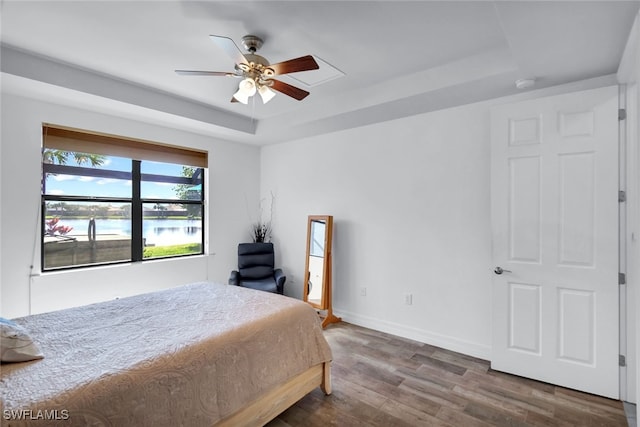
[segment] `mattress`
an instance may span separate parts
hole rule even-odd
[[[331,360],[331,351],[322,333],[317,314],[309,305],[289,297],[233,286],[210,283],[196,283],[166,290],[92,305],[13,319],[29,331],[45,356],[43,360],[1,365],[0,386],[3,426],[76,426],[209,426],[235,412],[265,392],[313,366]]]

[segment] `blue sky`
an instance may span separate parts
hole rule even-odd
[[[131,197],[131,181],[92,177],[86,177],[67,175],[48,175],[46,183],[47,194],[56,195],[110,197]],[[142,182],[142,198],[175,198],[174,184],[169,184],[149,182]],[[181,176],[183,166],[174,164],[142,161],[142,173],[149,173],[174,176]],[[131,171],[131,159],[116,157],[107,157],[106,162],[97,168],[106,170]],[[71,166],[77,166],[77,162],[70,158],[67,164]]]

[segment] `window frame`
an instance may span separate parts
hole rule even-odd
[[[119,147],[110,154],[102,148],[96,153],[91,151],[92,144],[90,140],[96,138],[96,134],[67,128],[61,128],[43,125],[43,152],[47,149],[60,149],[65,151],[107,155],[123,157],[131,161],[131,171],[120,171],[62,164],[45,163],[41,160],[42,171],[41,202],[41,269],[43,273],[73,269],[175,258],[201,255],[205,253],[206,166],[208,153],[185,149],[181,154],[180,148],[101,134],[97,136],[102,145],[118,140]],[[107,203],[125,203],[131,205],[131,251],[129,260],[100,262],[49,268],[45,268],[45,231],[47,212],[47,202],[84,202]],[[144,248],[143,227],[144,220],[143,207],[145,203],[164,204],[199,205],[201,213],[201,227],[200,252],[148,258],[143,257]],[[130,180],[132,185],[131,197],[108,197],[46,194],[46,178],[47,174],[57,174],[126,180]],[[192,199],[177,199],[145,198],[141,197],[142,181],[192,185],[201,185],[200,198],[196,200]],[[157,161],[193,167],[197,170],[191,177],[185,177],[146,173],[141,173],[141,164],[146,161]],[[47,135],[57,131],[64,132],[66,136],[71,135],[79,139],[65,142],[63,147],[56,141],[47,145]],[[135,152],[138,159],[132,156],[122,155],[122,147],[134,146],[138,147]],[[194,160],[189,160],[189,156],[193,156]],[[172,161],[174,153],[177,158]],[[190,164],[183,163],[186,159]]]

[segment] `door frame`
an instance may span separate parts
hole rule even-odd
[[[640,193],[640,142],[638,138],[639,106],[639,86],[635,83],[620,83],[619,88],[619,107],[626,110],[626,120],[620,120],[619,124],[620,172],[620,190],[626,191],[626,202],[620,204],[620,272],[626,274],[626,284],[620,286],[620,354],[625,356],[625,366],[620,368],[620,400],[636,403],[638,398],[637,387],[640,382],[638,375],[637,358],[639,341],[637,334],[640,330],[637,324],[637,313],[640,306],[640,292],[636,291],[640,276],[640,249],[639,245],[640,235],[638,228],[640,224],[640,211],[639,207]]]

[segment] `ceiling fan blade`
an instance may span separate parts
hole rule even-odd
[[[272,80],[273,82],[271,89],[278,91],[295,99],[300,101],[310,94],[309,92],[283,82],[276,80]]]
[[[235,64],[248,63],[245,57],[240,50],[233,40],[229,38],[224,36],[210,35],[211,40],[219,47],[225,51],[233,60]]]
[[[312,55],[305,56],[274,64],[269,65],[269,68],[273,69],[276,75],[279,75],[304,71],[319,69],[319,66],[315,60]]]
[[[203,76],[228,76],[233,77],[237,76],[235,73],[227,72],[208,71],[186,70],[175,70],[176,73],[180,75]]]

